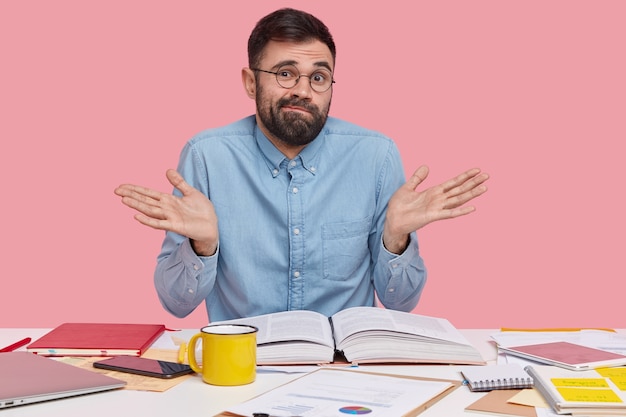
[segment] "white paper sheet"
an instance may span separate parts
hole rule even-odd
[[[307,375],[250,400],[228,409],[230,412],[250,417],[255,413],[266,413],[273,417],[293,416],[310,417],[344,417],[351,414],[361,414],[365,413],[379,417],[398,417],[420,406],[449,388],[453,384],[443,381],[424,381],[390,376],[369,374],[357,371],[330,369],[321,369]]]

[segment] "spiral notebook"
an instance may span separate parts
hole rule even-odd
[[[484,366],[464,367],[461,372],[464,378],[464,382],[472,392],[488,391],[500,389],[515,389],[532,388],[534,384],[531,376],[516,362],[511,364],[489,365]]]

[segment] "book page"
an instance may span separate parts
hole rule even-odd
[[[462,334],[445,319],[431,317],[379,308],[365,307],[354,307],[336,313],[332,318],[332,322],[336,340],[338,345],[349,336],[358,332],[373,330],[396,331],[468,345],[469,344]]]
[[[257,334],[257,345],[269,343],[283,341],[307,341],[325,345],[334,348],[334,344],[331,327],[327,317],[317,312],[304,310],[293,310],[240,319],[210,323],[215,324],[227,323],[232,324],[245,324],[257,327],[259,330]]]

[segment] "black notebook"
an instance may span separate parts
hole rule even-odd
[[[464,378],[464,382],[473,392],[488,391],[499,389],[520,389],[533,387],[533,379],[519,364],[515,364],[488,365],[484,366],[464,367],[461,372]]]

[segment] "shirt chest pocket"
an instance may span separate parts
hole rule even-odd
[[[325,279],[334,280],[346,280],[354,276],[359,270],[364,271],[369,268],[370,254],[368,243],[368,237],[371,225],[371,218],[361,220],[346,222],[329,223],[322,225],[323,274]]]

